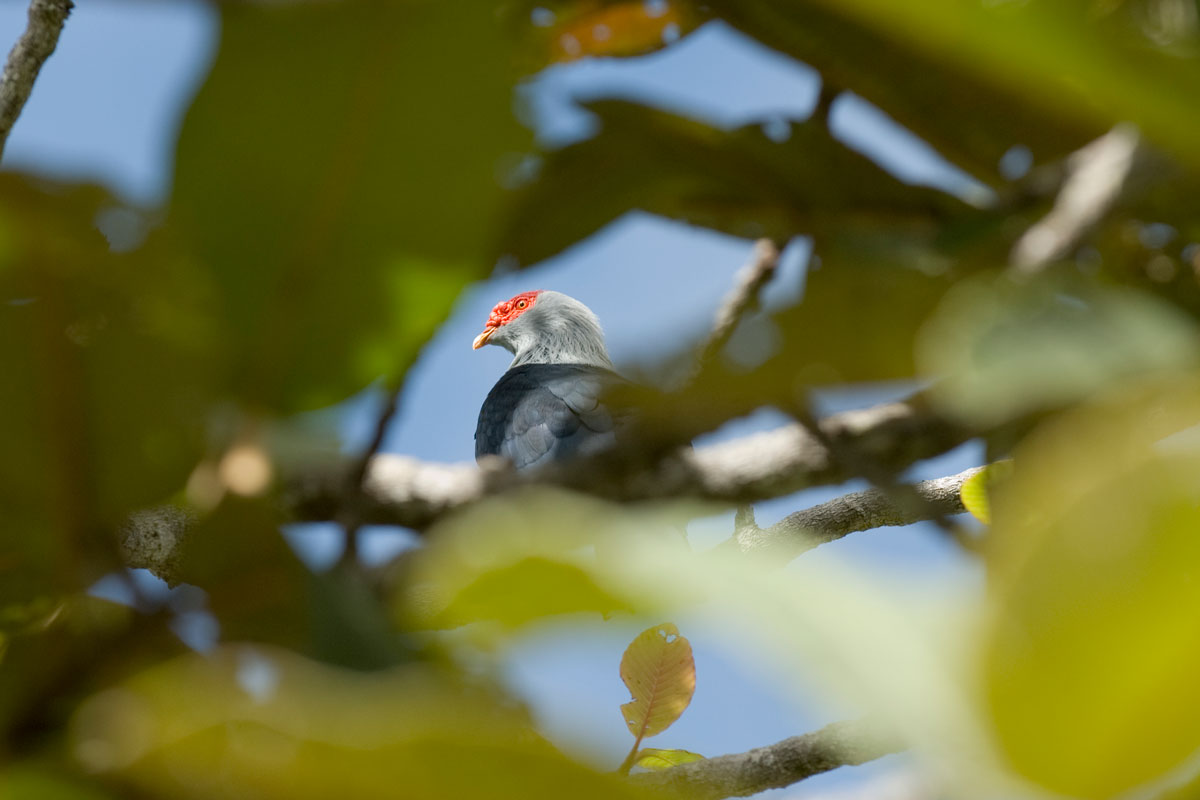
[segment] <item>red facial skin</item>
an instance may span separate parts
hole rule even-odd
[[[478,349],[485,345],[498,328],[513,321],[534,305],[541,290],[519,293],[509,300],[498,303],[492,310],[487,321],[483,332],[477,336],[473,343],[473,349]]]

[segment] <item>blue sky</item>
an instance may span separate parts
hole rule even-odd
[[[487,391],[507,366],[510,355],[496,347],[472,352],[470,344],[494,303],[525,289],[552,288],[580,298],[600,315],[617,364],[648,364],[684,338],[702,336],[735,271],[747,257],[752,243],[633,211],[584,242],[534,267],[472,286],[462,297],[415,367],[384,449],[442,461],[471,460],[476,413]],[[89,0],[78,4],[8,143],[3,168],[33,171],[64,179],[101,181],[133,203],[154,206],[168,197],[173,144],[182,115],[212,60],[220,23],[209,5],[192,0],[165,3]],[[642,100],[725,127],[754,123],[778,138],[810,113],[820,84],[814,70],[713,23],[658,54],[622,61],[587,61],[550,68],[521,90],[541,141],[551,145],[594,134],[594,123],[572,98],[619,97]],[[617,707],[629,697],[616,675],[620,653],[639,626],[614,621],[590,626],[592,636],[554,625],[528,637],[508,659],[507,674],[531,703],[551,735],[574,752],[589,751],[599,764],[616,765],[629,743]],[[738,660],[720,631],[684,628],[696,650],[700,682],[694,703],[678,724],[650,745],[684,747],[710,755],[744,750],[809,730],[837,716],[813,703],[797,706],[753,665]],[[851,537],[808,554],[793,566],[798,578],[831,559],[969,586],[977,579],[974,568],[926,524]],[[854,96],[843,96],[834,107],[832,124],[838,136],[906,179],[969,195],[979,187],[879,111]],[[317,566],[329,563],[341,548],[337,531],[315,525],[290,536],[302,557]],[[808,242],[801,239],[790,246],[785,269],[770,290],[771,303],[793,302],[801,293]],[[339,410],[347,449],[359,448],[373,423],[374,397],[369,391]],[[855,486],[820,488],[758,506],[759,521],[766,525],[795,510],[835,496]],[[940,477],[978,463],[980,449],[968,446],[914,469],[914,477]],[[878,387],[826,395],[829,411],[875,403],[912,387]],[[775,792],[797,797],[890,768],[889,760]],[[693,545],[707,547],[730,535],[732,518],[728,514],[692,523]],[[6,48],[25,26],[25,2],[0,0],[0,40]],[[365,554],[381,559],[411,540],[402,533],[374,529],[364,544]],[[729,425],[709,440],[778,425],[782,417],[767,411]],[[770,343],[769,323],[759,321],[744,334]]]

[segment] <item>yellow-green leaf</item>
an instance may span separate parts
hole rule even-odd
[[[137,796],[200,798],[216,796],[311,798],[403,797],[407,800],[465,797],[494,800],[566,796],[604,800],[645,796],[635,787],[571,761],[540,739],[521,710],[486,688],[467,685],[447,672],[419,664],[369,673],[334,668],[277,648],[230,646],[205,656],[191,655],[160,664],[87,699],[73,716],[69,752],[84,770],[117,782]]]
[[[695,688],[695,666],[690,644],[673,623],[664,623],[648,629],[637,636],[626,650],[621,662],[620,675],[633,696],[633,700],[621,706],[624,717],[632,734],[639,739],[660,733],[672,724],[690,704]]]
[[[984,467],[964,482],[960,488],[960,497],[966,510],[983,523],[990,524],[991,520],[989,494],[997,480],[1002,480],[1011,473],[1013,463],[1009,460],[1004,460]]]
[[[1125,794],[1168,773],[1200,748],[1200,685],[1195,678],[1200,660],[1200,584],[1200,513],[1195,477],[1200,471],[1200,380],[1188,386],[1138,391],[1126,387],[1121,400],[1098,404],[1055,421],[1029,437],[1015,455],[1019,467],[994,496],[992,533],[987,554],[991,613],[984,640],[983,683],[997,742],[1015,771],[1061,795],[1097,798]]]
[[[651,748],[644,748],[638,754],[635,765],[645,769],[657,771],[692,762],[703,760],[704,756],[690,751],[678,749],[670,750]]]

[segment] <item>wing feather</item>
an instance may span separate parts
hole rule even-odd
[[[587,365],[563,364],[529,364],[510,369],[490,392],[481,409],[476,431],[476,457],[499,455],[510,460],[516,468],[523,469],[600,451],[615,442],[615,422],[613,414],[603,401],[603,393],[613,385],[624,381],[615,372]]]

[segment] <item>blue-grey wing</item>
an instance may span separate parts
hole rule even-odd
[[[597,452],[615,443],[614,416],[602,400],[605,390],[623,379],[610,371],[584,365],[531,364],[509,370],[488,395],[481,410],[476,432],[476,457],[499,455],[511,461],[516,468],[523,469]]]

